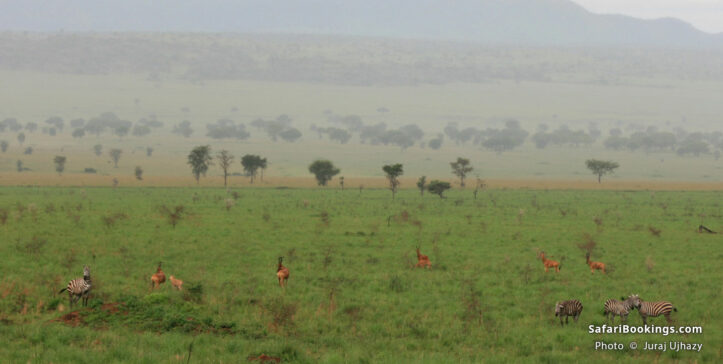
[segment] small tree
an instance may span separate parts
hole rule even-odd
[[[146,150],[146,155],[147,157],[151,157],[154,150],[155,149],[151,147],[147,147]]]
[[[260,164],[261,173],[260,175],[260,179],[263,183],[263,178],[265,169],[268,167],[267,160],[266,158],[262,158]]]
[[[341,176],[339,179],[339,183],[342,191],[344,190],[344,176]]]
[[[167,216],[169,222],[174,229],[178,222],[182,219],[184,212],[185,208],[182,204],[174,207],[168,207],[164,205],[159,208],[161,213]]]
[[[114,167],[117,168],[118,168],[118,162],[122,154],[122,150],[121,149],[113,148],[109,153],[109,154],[112,159],[114,163]]]
[[[136,166],[135,169],[135,176],[138,181],[139,179],[139,181],[143,179],[143,170],[140,166]]]
[[[436,194],[440,196],[440,198],[444,198],[443,193],[447,190],[451,188],[451,187],[450,183],[436,180],[432,180],[429,184],[427,188],[430,193],[432,193]]]
[[[420,195],[423,196],[425,188],[426,188],[426,176],[421,176],[418,180],[416,184],[420,191]]]
[[[322,186],[326,186],[328,181],[329,181],[336,175],[341,171],[335,167],[331,161],[325,160],[315,160],[309,167],[310,173],[314,174],[317,181],[318,185]]]
[[[387,178],[389,182],[389,185],[393,195],[394,200],[396,192],[400,183],[398,179],[399,176],[403,175],[403,164],[395,164],[393,165],[386,165],[382,168],[385,173]]]
[[[198,146],[193,149],[188,156],[188,163],[191,167],[192,173],[198,184],[200,180],[201,175],[205,176],[208,169],[211,164],[212,166],[211,148],[207,145],[203,146]]]
[[[23,134],[22,132],[18,134],[17,137],[18,142],[22,145],[24,142],[26,138],[24,132]]]
[[[228,171],[233,161],[234,157],[226,150],[222,150],[222,151],[218,153],[216,157],[218,161],[220,167],[222,168],[224,176],[224,187],[227,187],[227,183]]]
[[[66,157],[64,156],[55,156],[54,161],[56,171],[60,174],[61,176],[64,170],[66,161]]]
[[[266,164],[266,159],[256,155],[247,154],[247,155],[242,156],[241,163],[247,176],[251,177],[250,178],[250,183],[253,183],[259,169],[265,168]]]
[[[102,145],[98,144],[96,144],[93,148],[96,156],[101,156],[102,154]]]
[[[601,179],[603,175],[609,174],[615,172],[613,171],[619,167],[619,163],[611,161],[606,161],[591,159],[586,161],[587,168],[593,172],[593,174],[598,176],[598,182],[601,183]]]
[[[460,178],[460,182],[461,188],[465,186],[464,180],[465,180],[467,173],[472,172],[473,168],[470,164],[469,159],[458,157],[457,162],[451,162],[450,164],[452,168],[454,174]]]
[[[481,179],[478,176],[476,179],[475,189],[473,193],[474,194],[474,198],[476,201],[477,197],[477,196],[480,190],[484,189],[486,186],[485,182]]]
[[[21,160],[17,160],[16,165],[18,173],[19,172],[23,172],[24,168],[23,166],[23,162]]]
[[[6,152],[9,146],[9,143],[7,141],[3,140],[4,141],[0,141],[0,150],[4,153]]]
[[[30,146],[26,148],[24,152],[25,155],[31,155],[33,152],[33,147],[30,147]]]

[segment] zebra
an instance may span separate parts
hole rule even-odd
[[[82,305],[87,307],[88,297],[91,290],[92,286],[89,267],[86,265],[84,268],[83,278],[79,278],[71,280],[68,284],[66,288],[60,290],[58,293],[62,293],[62,292],[67,290],[69,294],[69,305],[72,310],[73,303],[78,301],[82,296],[83,300]]]
[[[633,296],[626,299],[623,297],[621,298],[622,302],[615,299],[610,299],[605,302],[604,307],[604,315],[610,319],[612,324],[614,323],[614,319],[615,315],[620,316],[622,322],[626,322],[629,313],[631,309],[634,309]]]
[[[569,323],[568,320],[569,315],[573,317],[576,323],[583,309],[582,303],[578,300],[566,300],[568,301],[557,302],[555,306],[555,316],[560,316],[560,322],[563,327],[563,316],[565,316],[565,323]]]
[[[661,315],[665,316],[665,317],[669,325],[672,323],[672,319],[670,317],[672,311],[677,312],[677,308],[673,307],[672,303],[666,301],[648,302],[641,300],[638,295],[632,295],[631,297],[634,307],[637,308],[643,320],[644,325],[647,325],[647,317],[656,317]]]

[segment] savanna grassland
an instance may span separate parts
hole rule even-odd
[[[0,141],[9,143],[8,150],[0,154],[0,185],[111,186],[114,178],[123,186],[187,186],[193,183],[185,158],[194,146],[210,144],[214,153],[226,148],[236,159],[231,173],[241,173],[240,156],[255,153],[269,160],[266,176],[284,178],[310,177],[307,167],[315,158],[331,159],[352,184],[376,185],[359,179],[382,176],[381,165],[402,162],[407,177],[449,178],[449,162],[459,157],[469,158],[477,176],[483,179],[562,181],[591,179],[583,161],[592,158],[618,161],[621,167],[608,179],[620,181],[689,182],[713,184],[723,180],[720,95],[723,91],[723,53],[717,50],[569,47],[549,48],[494,46],[469,43],[372,38],[301,35],[142,33],[31,33],[5,32],[0,34],[0,122],[15,118],[20,128],[0,130]],[[508,120],[515,120],[528,134],[520,144],[501,153],[476,143],[456,141],[444,131],[449,124],[483,133],[502,128]],[[423,134],[407,148],[362,140],[360,131],[333,119],[354,116],[367,127],[383,124],[389,131],[407,125],[419,126]],[[163,125],[146,134],[118,136],[110,128],[96,135],[82,126],[71,126],[73,119],[87,122],[107,112],[136,126],[151,119]],[[604,142],[616,130],[626,137],[645,131],[674,132],[677,144],[665,147],[608,148]],[[551,131],[563,126],[591,137],[590,142],[550,144],[541,149],[536,147],[533,136],[543,126]],[[273,120],[284,114],[301,136],[292,142],[270,139],[264,130],[251,126],[256,119]],[[249,131],[249,138],[210,137],[208,127],[220,120],[229,120]],[[311,127],[348,129],[352,137],[343,144]],[[690,135],[707,146],[701,153],[675,153]],[[55,178],[53,162],[55,155],[68,157],[63,178]],[[194,131],[185,138],[172,130],[186,120]],[[107,157],[112,147],[124,150],[117,167]],[[49,117],[63,118],[66,126],[50,132]],[[137,165],[144,170],[144,181],[138,183],[132,176]],[[104,147],[100,157],[92,153],[96,143]],[[432,149],[431,140],[442,139],[441,148]],[[282,180],[272,186],[300,186]],[[219,170],[212,167],[208,176],[218,177]],[[85,130],[83,137],[72,137],[73,132]],[[151,157],[144,155],[147,147],[155,149]],[[24,162],[22,172],[17,172],[17,160]],[[97,173],[83,173],[89,167]]]
[[[186,362],[190,353],[192,362],[240,362],[263,353],[290,363],[509,362],[637,362],[643,361],[721,362],[722,331],[720,235],[698,234],[698,224],[722,230],[720,192],[574,191],[487,189],[474,198],[471,190],[452,189],[445,200],[410,189],[401,190],[394,201],[388,189],[308,189],[235,188],[230,191],[212,188],[103,188],[3,187],[0,191],[0,228],[2,234],[0,274],[0,355],[4,362]],[[633,292],[648,300],[669,300],[676,306],[675,325],[703,326],[703,335],[590,335],[586,326],[605,323],[603,301]],[[680,341],[704,344],[701,353],[600,352],[592,349],[596,340],[630,343]],[[56,294],[70,279],[80,277],[84,263],[90,266],[94,285],[89,307],[69,310],[66,294]],[[554,314],[555,301],[577,298],[585,305],[580,321],[561,328]],[[184,292],[174,291],[168,282],[152,293],[149,278],[160,260],[166,273],[184,280]],[[594,246],[591,257],[612,267],[607,275],[590,273],[579,245]],[[562,263],[560,273],[545,273],[536,253],[541,250]],[[274,273],[279,255],[291,272],[287,290],[279,287]],[[414,269],[416,245],[432,260],[432,270]],[[184,206],[175,227],[163,207]],[[636,310],[630,314],[629,324],[643,324]],[[648,322],[663,326],[663,317]]]

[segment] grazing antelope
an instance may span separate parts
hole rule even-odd
[[[417,267],[431,268],[431,263],[428,256],[420,253],[420,248],[418,247],[417,246],[416,251],[418,259],[418,263],[414,266]]]
[[[563,315],[565,318],[565,324],[569,324],[568,319],[569,316],[573,316],[576,323],[583,309],[582,303],[578,300],[566,300],[568,301],[557,302],[555,308],[555,316],[559,316],[560,320],[561,326],[563,326]]]
[[[151,288],[154,289],[158,287],[163,283],[166,281],[166,277],[164,273],[161,268],[161,266],[162,262],[159,262],[156,273],[151,276]]]
[[[614,324],[614,319],[615,315],[620,316],[622,322],[626,322],[629,313],[634,307],[634,303],[632,297],[626,299],[622,296],[621,301],[614,299],[610,299],[605,302],[604,307],[604,314],[611,322],[611,324]]]
[[[590,252],[586,253],[586,258],[587,264],[590,268],[592,273],[596,270],[601,270],[605,275],[606,271],[605,268],[605,264],[600,262],[591,262],[590,259]]]
[[[548,272],[549,267],[550,268],[554,268],[556,272],[559,272],[560,268],[560,263],[556,261],[546,259],[545,256],[545,252],[543,251],[537,256],[540,257],[545,268],[545,272]]]
[[[83,306],[87,306],[88,298],[92,285],[90,274],[90,270],[88,266],[84,266],[83,278],[79,278],[71,280],[68,284],[66,288],[60,290],[58,293],[62,293],[62,292],[67,290],[69,294],[69,305],[72,310],[73,303],[78,301],[82,296],[83,300],[82,302]]]
[[[631,295],[630,298],[632,301],[635,308],[637,308],[643,320],[644,325],[647,325],[647,317],[656,317],[661,315],[665,316],[665,317],[669,325],[672,323],[672,319],[670,317],[672,311],[678,312],[676,308],[670,302],[664,301],[650,302],[646,302],[639,298],[637,294],[635,295]]]
[[[288,268],[283,266],[282,261],[283,257],[279,257],[278,262],[278,266],[276,275],[277,275],[279,283],[280,286],[285,288],[289,277],[289,270]]]
[[[169,279],[174,288],[175,288],[180,291],[182,290],[183,281],[174,277],[173,275],[170,275]]]

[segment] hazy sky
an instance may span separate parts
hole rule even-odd
[[[572,0],[594,13],[618,13],[647,19],[665,17],[675,17],[690,23],[700,30],[714,33],[723,32],[723,0]]]

